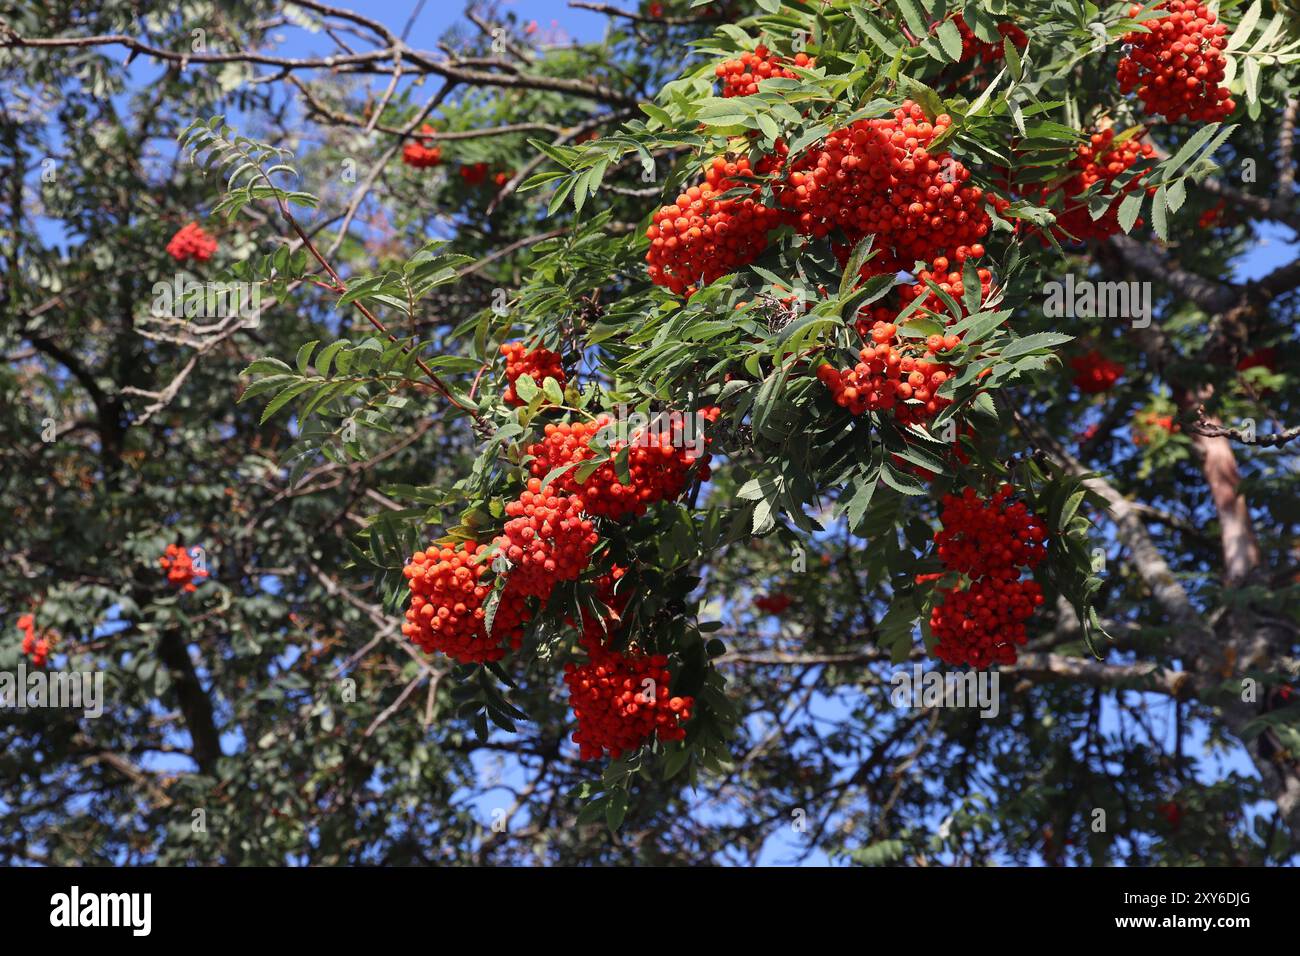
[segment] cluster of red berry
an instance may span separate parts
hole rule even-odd
[[[614,453],[627,446],[631,485],[620,484],[613,462],[604,462],[580,485],[569,471],[544,489],[541,481],[557,463],[576,465],[595,456],[589,442],[603,429],[615,426],[609,415],[587,424],[547,424],[543,440],[530,447],[532,476],[518,499],[504,506],[507,520],[493,547],[510,566],[502,578],[495,577],[484,546],[471,542],[416,552],[404,570],[412,595],[402,633],[426,651],[441,652],[463,663],[501,660],[508,648],[520,647],[524,625],[533,615],[530,598],[544,606],[558,582],[577,580],[588,566],[599,538],[591,517],[643,514],[648,504],[681,494],[694,468],[707,479],[707,455],[697,456],[690,451],[681,416],[670,417],[668,429],[633,434],[610,445]],[[530,354],[521,343],[509,343],[501,348],[507,359],[511,389],[520,374],[563,379],[559,357],[543,349]],[[584,637],[595,649],[588,652],[610,667],[610,652],[599,643],[605,628],[598,623],[594,631],[584,623]],[[708,421],[716,420],[720,410],[712,407],[699,414]],[[488,607],[494,607],[491,629],[487,627]]]
[[[30,614],[20,615],[16,625],[24,635],[22,642],[22,653],[30,657],[33,664],[38,667],[43,667],[47,662],[52,645],[52,641],[48,633],[37,638],[35,633],[34,616]]]
[[[518,500],[506,504],[507,523],[494,544],[511,565],[501,584],[493,579],[486,548],[472,541],[416,553],[403,570],[412,594],[402,633],[427,652],[441,652],[464,664],[500,660],[508,647],[516,650],[521,644],[524,624],[533,616],[526,599],[536,596],[544,605],[558,582],[577,579],[588,564],[598,538],[591,520],[584,516],[582,499],[542,491],[540,479],[532,478]],[[500,588],[490,632],[487,627],[487,602],[495,586]]]
[[[959,62],[965,63],[974,60],[991,63],[1001,61],[1006,56],[1002,42],[987,43],[979,39],[970,28],[960,14],[954,14],[950,17],[955,23],[962,38],[962,51]],[[1001,22],[997,27],[1000,37],[1009,38],[1016,48],[1022,50],[1028,45],[1028,38],[1022,29],[1010,22]],[[932,28],[932,33],[940,24],[936,23]]]
[[[1175,422],[1172,415],[1166,415],[1150,412],[1138,417],[1132,430],[1132,438],[1135,445],[1142,446],[1149,445],[1156,433],[1162,431],[1171,435],[1181,430]]]
[[[802,234],[822,238],[839,229],[849,242],[836,250],[842,260],[861,238],[874,234],[874,255],[863,269],[864,276],[908,269],[917,259],[948,258],[959,268],[967,258],[979,258],[992,221],[982,205],[986,197],[999,211],[1010,203],[969,183],[970,171],[947,152],[930,153],[926,148],[952,124],[946,113],[929,123],[920,105],[908,99],[890,117],[862,120],[828,134],[823,143],[790,165],[774,187],[780,209],[762,205],[747,160],[714,159],[703,184],[689,188],[675,203],[657,210],[646,233],[651,242],[646,258],[651,281],[688,296],[697,288],[754,261],[766,248],[768,231],[786,222]],[[787,146],[778,141],[775,154],[764,157],[752,173],[761,176],[786,170]],[[720,198],[726,191],[749,186],[744,198]]]
[[[459,168],[458,172],[464,184],[471,187],[480,185],[487,180],[488,164],[483,161],[469,164],[462,164]]]
[[[197,222],[190,222],[177,231],[167,245],[166,250],[176,261],[181,262],[193,259],[201,262],[209,260],[218,248],[216,239],[207,234]]]
[[[191,554],[182,546],[175,544],[169,544],[159,562],[160,566],[167,571],[167,579],[170,584],[180,588],[186,592],[194,592],[197,588],[194,580],[208,577],[206,568],[195,566]]]
[[[1185,0],[1166,0],[1155,7],[1169,14],[1143,23],[1149,32],[1131,32],[1122,39],[1131,49],[1119,62],[1117,75],[1122,93],[1136,91],[1148,113],[1163,116],[1172,123],[1184,117],[1193,121],[1216,122],[1231,114],[1236,107],[1229,90],[1219,85],[1224,79],[1226,62],[1222,52],[1226,44],[1227,28],[1206,5]],[[1129,8],[1128,15],[1135,18],[1142,8],[1135,4]]]
[[[816,62],[804,53],[798,53],[791,61],[771,52],[766,46],[759,46],[752,52],[745,52],[739,58],[726,61],[715,68],[715,74],[722,83],[722,97],[731,97],[752,95],[758,92],[758,85],[761,81],[772,78],[798,79],[798,75],[786,67],[790,63],[801,68],[812,68]]]
[[[1272,373],[1277,371],[1278,350],[1274,347],[1264,347],[1250,353],[1239,360],[1236,367],[1238,371],[1245,371],[1251,368],[1260,367]]]
[[[1070,366],[1075,371],[1074,384],[1084,394],[1097,394],[1109,391],[1123,374],[1125,370],[1124,366],[1106,357],[1102,352],[1094,349],[1070,359]]]
[[[427,653],[441,652],[461,663],[477,663],[501,660],[508,646],[516,650],[522,641],[523,625],[531,617],[524,595],[507,583],[499,597],[490,633],[487,629],[485,607],[493,588],[489,565],[483,558],[486,547],[474,542],[463,542],[456,545],[416,552],[403,570],[412,594],[402,629],[404,635]]]
[[[759,597],[754,600],[754,606],[764,613],[780,616],[792,605],[793,600],[788,594],[782,593],[773,594]]]
[[[528,350],[522,342],[509,342],[501,345],[500,350],[506,359],[506,373],[508,385],[504,397],[505,403],[518,407],[528,404],[518,397],[515,388],[516,381],[522,375],[530,376],[540,388],[546,377],[554,378],[562,387],[567,382],[560,355],[545,348]]]
[[[585,423],[547,423],[543,440],[528,447],[527,454],[533,456],[530,468],[534,477],[544,477],[555,467],[574,465],[553,482],[563,493],[580,497],[586,514],[617,519],[630,515],[643,516],[650,504],[676,498],[683,492],[693,473],[705,480],[709,478],[708,455],[706,451],[698,456],[683,439],[684,420],[679,416],[670,417],[667,427],[651,430],[610,441],[607,445],[614,457],[627,448],[627,468],[630,485],[620,482],[615,460],[604,462],[579,482],[576,472],[581,462],[597,457],[590,443],[600,433],[610,434],[615,424],[609,416],[603,414],[593,421]],[[696,413],[704,420],[715,421],[719,412],[715,407]]]
[[[1021,502],[1008,503],[1014,493],[1011,485],[1002,485],[990,500],[981,499],[973,488],[966,488],[962,495],[946,495],[943,500],[942,530],[935,533],[936,553],[947,569],[976,578],[1025,566],[1035,567],[1045,555],[1046,531],[1040,520]]]
[[[1158,814],[1163,817],[1171,829],[1175,831],[1179,830],[1183,816],[1183,811],[1180,805],[1174,801],[1167,801],[1156,805],[1155,809]]]
[[[461,662],[496,661],[522,643],[523,626],[531,616],[529,597],[544,605],[558,581],[577,580],[589,564],[598,536],[589,515],[621,516],[644,513],[648,503],[681,494],[693,465],[706,470],[706,464],[677,446],[682,422],[650,441],[633,434],[628,465],[634,483],[626,487],[619,482],[611,462],[602,465],[580,485],[568,474],[544,490],[541,479],[559,461],[577,463],[593,457],[590,440],[612,422],[606,415],[589,424],[547,424],[544,440],[531,447],[533,473],[519,499],[506,505],[507,521],[496,545],[510,565],[499,595],[490,633],[485,609],[494,585],[482,546],[470,543],[415,554],[404,570],[413,595],[402,632],[426,651],[442,652]],[[587,655],[587,663],[566,665],[565,676],[577,725],[573,738],[585,760],[608,753],[616,758],[657,735],[661,741],[682,740],[694,701],[689,697],[669,697],[670,677],[665,656],[610,648],[605,638],[609,624],[617,622],[630,597],[614,591],[625,570],[617,567],[597,580],[597,597],[608,609],[605,619],[583,615],[580,643]],[[707,409],[702,417],[715,421],[719,409]]]
[[[650,280],[669,289],[675,294],[689,296],[699,287],[754,261],[766,248],[768,232],[780,223],[780,212],[757,201],[759,187],[753,183],[749,161],[743,157],[732,162],[718,156],[706,171],[704,183],[689,188],[678,197],[675,203],[658,209],[646,233],[651,242],[646,258]],[[723,194],[734,189],[748,189],[745,196],[723,198]]]
[[[1145,173],[1135,176],[1118,189],[1114,186],[1116,179],[1141,160],[1155,157],[1154,147],[1135,136],[1116,144],[1114,128],[1109,128],[1091,134],[1089,141],[1077,147],[1077,155],[1070,165],[1073,175],[1058,187],[1064,198],[1061,209],[1056,212],[1055,234],[1062,240],[1071,236],[1083,240],[1104,240],[1123,231],[1118,219],[1120,202],[1127,194],[1143,187]],[[1102,193],[1112,198],[1104,214],[1094,218],[1089,207],[1090,188],[1103,182]],[[1049,190],[1043,190],[1043,199],[1047,197]]]
[[[937,390],[952,374],[952,368],[938,360],[929,340],[923,346],[897,337],[898,326],[892,323],[877,321],[869,332],[870,343],[860,351],[861,361],[854,367],[841,370],[825,363],[817,369],[817,376],[831,391],[835,401],[856,416],[869,411],[892,411],[901,426],[928,421],[951,401],[936,395]],[[943,350],[954,348],[960,343],[955,335],[935,336],[928,337]]]
[[[437,166],[441,161],[441,149],[429,138],[408,141],[403,147],[402,156],[403,163],[414,168],[425,168]],[[422,137],[431,136],[436,131],[427,123],[422,125],[419,132]]]
[[[1202,229],[1208,229],[1219,225],[1222,219],[1226,206],[1226,200],[1220,199],[1216,204],[1210,207],[1200,214],[1198,218],[1198,227]]]
[[[592,521],[583,516],[583,501],[574,495],[557,496],[552,488],[543,492],[540,478],[531,478],[519,499],[506,505],[507,520],[501,542],[501,551],[510,561],[509,583],[522,595],[548,599],[557,582],[576,580],[589,563],[591,553],[598,540]]]
[[[944,113],[930,123],[920,105],[906,99],[891,117],[863,120],[829,134],[821,146],[792,163],[788,177],[776,187],[777,197],[801,233],[824,238],[838,227],[854,245],[860,238],[874,234],[876,254],[864,269],[865,275],[910,269],[914,261],[945,257],[959,267],[968,258],[978,258],[983,252],[981,241],[988,233],[992,222],[983,207],[984,193],[978,186],[969,185],[970,171],[947,152],[930,153],[927,147],[951,125],[951,117]],[[994,205],[1005,209],[1005,200],[989,196]]]
[[[1005,484],[987,501],[968,488],[960,496],[946,495],[943,500],[942,529],[934,535],[938,556],[948,570],[966,576],[970,584],[939,589],[940,601],[931,611],[930,627],[937,640],[934,655],[952,666],[967,664],[981,669],[993,663],[1010,664],[1016,660],[1016,647],[1026,642],[1025,622],[1043,601],[1042,591],[1033,579],[1021,581],[1021,567],[1034,567],[1045,557],[1046,528],[1021,502],[1009,503],[1014,489]]]
[[[485,161],[468,164],[462,164],[459,168],[458,173],[465,185],[472,188],[483,185],[487,180],[490,170],[489,166]],[[510,180],[512,173],[508,170],[500,170],[492,174],[492,180],[498,187],[503,186]]]
[[[578,728],[571,738],[580,747],[580,760],[597,759],[606,753],[615,759],[638,748],[653,735],[662,741],[675,741],[685,738],[685,722],[690,719],[694,702],[691,697],[669,696],[671,676],[667,668],[668,658],[662,655],[648,655],[632,649],[622,652],[611,651],[594,642],[585,645],[589,660],[585,664],[567,663],[564,677]]]

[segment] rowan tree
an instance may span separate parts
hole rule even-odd
[[[1300,258],[1265,259],[1298,220],[1293,153],[1300,37],[1282,4],[1109,4],[1046,0],[582,4],[608,19],[601,39],[579,42],[479,4],[449,33],[309,0],[267,1],[141,15],[128,3],[0,5],[4,164],[4,501],[14,536],[0,580],[0,665],[103,671],[108,699],[101,719],[46,708],[5,715],[0,798],[6,858],[64,863],[752,862],[778,856],[871,864],[1279,863],[1294,859],[1300,816],[1295,459],[1297,380],[1285,343],[1294,326]],[[898,704],[897,682],[925,671],[995,680],[997,707]],[[309,53],[282,37],[312,30]]]

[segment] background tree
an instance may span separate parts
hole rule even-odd
[[[571,4],[608,17],[601,38],[578,41],[484,5],[435,41],[418,7],[384,16],[302,1],[196,5],[144,16],[132,5],[0,4],[3,182],[4,509],[13,516],[0,597],[11,639],[0,645],[0,671],[31,659],[17,618],[28,613],[56,668],[103,670],[110,700],[100,720],[48,709],[4,714],[0,779],[5,859],[45,862],[738,862],[782,858],[888,863],[1276,863],[1293,861],[1300,803],[1296,756],[1295,378],[1288,353],[1300,259],[1268,256],[1295,225],[1294,136],[1297,43],[1284,8],[1222,4],[1227,70],[1232,112],[1217,118],[1158,115],[1116,77],[1146,28],[1172,11],[1061,2],[714,3]],[[590,464],[563,471],[528,460],[545,426],[624,407],[651,414],[713,406],[709,465],[638,516],[595,515],[591,564],[528,602],[521,647],[486,666],[419,651],[403,632],[409,557],[437,539],[493,544],[532,471],[598,510]],[[894,706],[891,678],[935,657],[930,615],[958,580],[934,549],[946,492],[1006,483],[1046,523],[1047,557],[1027,572],[1046,596],[1000,674],[1000,710]],[[921,229],[846,229],[875,193],[815,208],[789,194],[843,128],[892,116],[905,100],[919,104],[929,154],[988,222],[987,235],[915,256]],[[663,653],[691,719],[617,759],[581,760],[563,667],[588,660],[574,623],[613,617],[594,642],[612,654]],[[859,408],[825,368],[851,368],[876,317],[897,318],[899,350],[958,333],[933,361],[952,370],[931,413]],[[751,167],[723,172],[717,222],[738,223],[747,198],[774,212],[674,271],[647,270],[648,230],[719,157]],[[1058,311],[1051,296],[1067,282],[1149,282],[1153,309]],[[563,374],[508,382],[501,343],[556,353]],[[211,308],[204,294],[218,283],[260,283],[257,316]],[[176,232],[195,221],[217,251],[177,262]],[[486,562],[494,618],[514,568],[503,548]],[[594,461],[625,481],[633,459],[597,445]],[[170,543],[197,563],[200,576],[158,565]],[[865,176],[886,156],[864,132]],[[612,593],[596,580],[616,566],[628,570]],[[932,260],[942,254],[962,279],[959,292]],[[778,77],[743,81],[764,60]]]

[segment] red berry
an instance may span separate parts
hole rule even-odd
[[[408,141],[403,147],[402,158],[403,163],[414,168],[426,168],[439,165],[441,161],[441,149],[429,138]],[[419,132],[422,137],[428,137],[436,131],[427,123],[422,125]]]
[[[786,68],[786,64],[791,63],[802,68],[812,68],[816,61],[801,52],[791,60],[787,60],[760,45],[755,51],[743,53],[739,58],[726,61],[715,68],[715,74],[722,83],[722,97],[748,96],[758,92],[758,84],[763,80],[773,78],[798,79],[797,74]]]
[[[1144,22],[1149,32],[1130,32],[1122,40],[1131,49],[1119,62],[1117,75],[1122,93],[1136,92],[1148,113],[1163,116],[1172,123],[1182,119],[1206,123],[1221,121],[1235,110],[1235,104],[1228,89],[1218,85],[1224,80],[1226,63],[1222,51],[1226,44],[1226,26],[1217,22],[1217,15],[1204,5],[1186,0],[1167,0],[1155,6],[1169,15]]]
[[[193,592],[198,588],[194,581],[208,576],[208,570],[195,566],[191,554],[182,546],[175,544],[169,544],[163,556],[159,558],[159,563],[167,572],[167,578],[169,583],[187,592]]]
[[[403,570],[413,596],[402,627],[403,634],[428,653],[441,652],[461,663],[496,661],[503,657],[507,647],[518,648],[522,640],[523,626],[531,616],[524,595],[508,583],[500,593],[490,634],[485,627],[486,615],[485,607],[494,590],[489,562],[477,559],[485,547],[473,542],[462,543],[415,553]]]
[[[1107,358],[1099,351],[1094,349],[1082,355],[1070,358],[1070,364],[1076,373],[1073,382],[1083,393],[1096,394],[1109,391],[1124,372],[1124,366]]]
[[[508,386],[503,399],[512,406],[523,406],[528,404],[519,398],[515,390],[515,384],[520,375],[529,375],[540,388],[547,376],[553,378],[563,387],[567,379],[558,354],[543,348],[528,350],[521,341],[502,344],[499,351],[506,357],[506,373]]]
[[[190,260],[207,261],[216,252],[218,245],[216,240],[208,234],[195,222],[191,222],[177,231],[167,245],[166,250],[176,261],[181,262]]]
[[[1020,580],[1022,567],[1034,567],[1045,558],[1046,528],[1023,504],[1011,502],[1012,489],[1005,485],[989,500],[982,499],[969,487],[960,496],[947,495],[943,498],[942,529],[935,534],[936,553],[948,571],[964,575],[970,583],[939,589],[940,600],[931,611],[930,627],[937,641],[933,653],[941,660],[952,665],[968,664],[980,669],[994,663],[1009,664],[1016,661],[1016,647],[1027,642],[1025,622],[1044,599],[1035,580]]]

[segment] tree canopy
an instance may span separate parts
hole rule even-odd
[[[1,499],[10,537],[0,575],[0,672],[101,675],[103,714],[39,705],[0,713],[0,860],[38,863],[287,864],[844,862],[865,865],[1289,864],[1300,848],[1300,578],[1295,487],[1300,378],[1291,352],[1300,280],[1294,146],[1300,55],[1296,10],[1283,1],[1098,5],[1080,0],[714,0],[568,4],[551,25],[477,2],[445,28],[422,5],[375,11],[304,0],[195,1],[147,13],[121,0],[0,4]],[[578,14],[599,29],[565,32]]]

